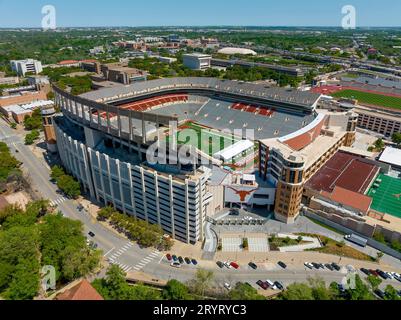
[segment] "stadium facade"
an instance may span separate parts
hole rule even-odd
[[[228,206],[236,205],[261,206],[275,213],[279,220],[291,223],[299,216],[304,183],[342,146],[349,146],[354,142],[357,117],[352,113],[316,113],[316,107],[321,95],[291,89],[267,88],[261,85],[209,78],[177,78],[150,81],[94,91],[76,97],[55,87],[55,99],[63,114],[53,120],[59,153],[64,165],[80,182],[90,195],[106,205],[111,205],[125,213],[161,226],[165,232],[178,240],[193,244],[204,239],[204,228],[207,218]],[[163,149],[168,159],[184,149],[182,145],[160,143],[171,137],[172,123],[176,123],[179,128],[200,126],[214,136],[221,138],[220,132],[237,130],[234,134],[233,144],[210,151],[197,148],[185,149],[185,156],[190,149],[191,161],[182,161],[179,156],[175,156],[176,162],[157,163],[149,161],[149,155]],[[209,137],[205,140],[208,147],[221,145],[209,143]],[[250,162],[261,163],[256,166],[248,166]],[[227,164],[227,157],[233,160]]]

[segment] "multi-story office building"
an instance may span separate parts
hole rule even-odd
[[[205,70],[210,68],[211,64],[212,56],[205,54],[198,53],[194,53],[192,54],[187,54],[183,55],[183,60],[184,66],[185,66],[193,70]]]
[[[42,64],[41,62],[33,59],[27,59],[25,60],[14,60],[10,61],[12,70],[18,74],[20,76],[24,76],[28,73],[33,74],[38,74],[42,72],[43,71]]]

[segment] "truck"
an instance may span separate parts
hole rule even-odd
[[[347,240],[350,242],[354,243],[362,247],[366,247],[368,242],[368,240],[357,235],[353,234],[349,235],[346,235],[345,238]]]

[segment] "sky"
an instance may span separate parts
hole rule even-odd
[[[252,0],[111,0],[0,0],[0,28],[29,27],[40,27],[43,16],[41,10],[44,5],[53,5],[56,9],[56,23],[58,27],[127,26],[226,26],[230,25],[241,26],[340,26],[343,16],[341,10],[344,5],[352,5],[356,8],[357,26],[361,27],[378,26],[386,27],[401,26],[401,0],[395,0]]]

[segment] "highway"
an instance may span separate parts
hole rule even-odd
[[[197,269],[193,266],[183,266],[180,270],[172,268],[162,253],[154,249],[143,249],[114,232],[108,229],[91,217],[84,210],[81,214],[77,208],[77,203],[61,196],[57,191],[57,187],[50,181],[48,165],[33,154],[30,148],[24,145],[23,133],[13,130],[1,118],[0,123],[0,140],[7,143],[15,157],[23,163],[23,169],[28,172],[33,189],[38,191],[42,197],[58,204],[59,209],[66,217],[83,222],[85,234],[91,231],[95,233],[93,240],[103,252],[106,258],[119,265],[127,272],[143,272],[152,277],[162,280],[176,279],[181,281],[185,281],[193,278]],[[248,282],[256,287],[256,281],[269,279],[282,281],[286,285],[295,282],[303,282],[311,276],[319,275],[328,282],[339,281],[344,277],[343,273],[326,271],[311,271],[304,268],[291,268],[284,270],[277,268],[271,271],[261,266],[256,272],[248,267],[243,267],[239,270],[221,270],[212,262],[200,262],[198,266],[214,270],[217,286],[226,282],[233,284],[239,281]],[[393,285],[398,285],[394,280]]]

